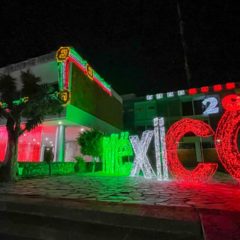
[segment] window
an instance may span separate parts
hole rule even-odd
[[[193,102],[194,110],[194,114],[197,115],[202,115],[203,111],[202,102],[202,100],[196,100],[194,101]]]
[[[183,116],[189,116],[193,115],[193,110],[192,101],[188,101],[190,102],[182,102],[182,112]]]

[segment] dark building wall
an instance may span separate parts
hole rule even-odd
[[[173,123],[181,119],[186,117],[198,119],[210,124],[214,131],[216,129],[217,125],[224,111],[221,105],[221,101],[224,96],[234,93],[238,93],[239,88],[232,90],[227,90],[219,92],[210,92],[206,94],[187,95],[183,96],[165,97],[161,99],[157,99],[147,100],[144,98],[140,98],[130,99],[124,102],[124,126],[126,130],[137,131],[140,129],[142,130],[152,128],[152,122],[154,117],[165,117],[165,124],[166,128],[170,127]],[[205,110],[210,106],[208,102],[204,107],[203,103],[203,99],[213,97],[218,100],[218,104],[219,112],[207,115],[203,114]]]
[[[214,131],[216,131],[219,121],[221,118],[224,111],[222,107],[221,101],[226,95],[239,93],[239,87],[231,90],[226,90],[219,92],[210,92],[206,94],[201,94],[203,93],[192,95],[178,96],[174,93],[174,97],[166,97],[159,99],[154,98],[150,100],[142,97],[141,98],[129,99],[124,102],[125,124],[125,130],[130,130],[130,134],[138,134],[140,137],[144,130],[153,129],[153,117],[164,117],[165,121],[166,132],[173,123],[183,118],[190,118],[202,120],[211,126]],[[178,155],[182,163],[187,167],[195,167],[198,161],[214,162],[218,162],[219,166],[219,170],[224,170],[221,164],[218,160],[213,139],[213,137],[207,138],[200,138],[193,135],[195,134],[186,134],[179,144]],[[217,108],[218,106],[220,112],[206,115],[204,111],[209,107],[209,103],[203,104],[204,99],[208,99],[211,97],[215,97],[218,101]],[[131,106],[131,118],[128,118],[127,112]],[[240,135],[237,139],[240,147]]]
[[[123,111],[122,104],[114,96],[110,96],[95,82],[91,80],[81,71],[74,65],[72,65],[71,89],[71,104],[76,107],[95,116],[100,119],[122,130],[123,124]]]

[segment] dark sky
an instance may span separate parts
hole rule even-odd
[[[66,1],[45,0],[27,1],[1,0],[0,9],[1,36],[0,43],[1,54],[0,59],[0,67],[8,64],[45,54],[58,49],[62,45],[72,45],[114,89],[121,94],[134,92],[140,95],[188,88],[184,68],[184,59],[179,30],[176,0],[158,0],[154,1],[148,0],[126,0]],[[192,78],[191,84],[195,87],[230,81],[240,81],[240,18],[238,1],[224,0],[197,1],[189,0],[180,1],[184,23],[185,37],[188,47],[188,55]]]

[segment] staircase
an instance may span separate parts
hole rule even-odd
[[[134,209],[128,205],[108,203],[101,203],[92,201],[83,202],[58,199],[46,199],[34,197],[11,196],[7,195],[0,195],[0,240],[38,240],[42,239],[47,240],[66,240],[71,239],[76,240],[81,239],[88,240],[113,240],[128,240],[132,239],[137,240],[168,239],[172,239],[176,240],[181,239],[203,239],[201,227],[199,221],[188,221],[164,219],[160,219],[153,216],[147,216],[144,212],[144,206],[134,206]],[[139,208],[137,215],[136,208]]]

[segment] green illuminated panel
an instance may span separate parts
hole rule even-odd
[[[129,139],[129,133],[127,132],[123,132],[120,134],[113,134],[112,133],[110,137],[103,137],[102,145],[103,151],[102,159],[103,163],[103,172],[107,174],[122,175],[128,175],[131,167],[129,162],[125,163],[123,161],[123,157],[132,156],[133,154],[132,148]]]

